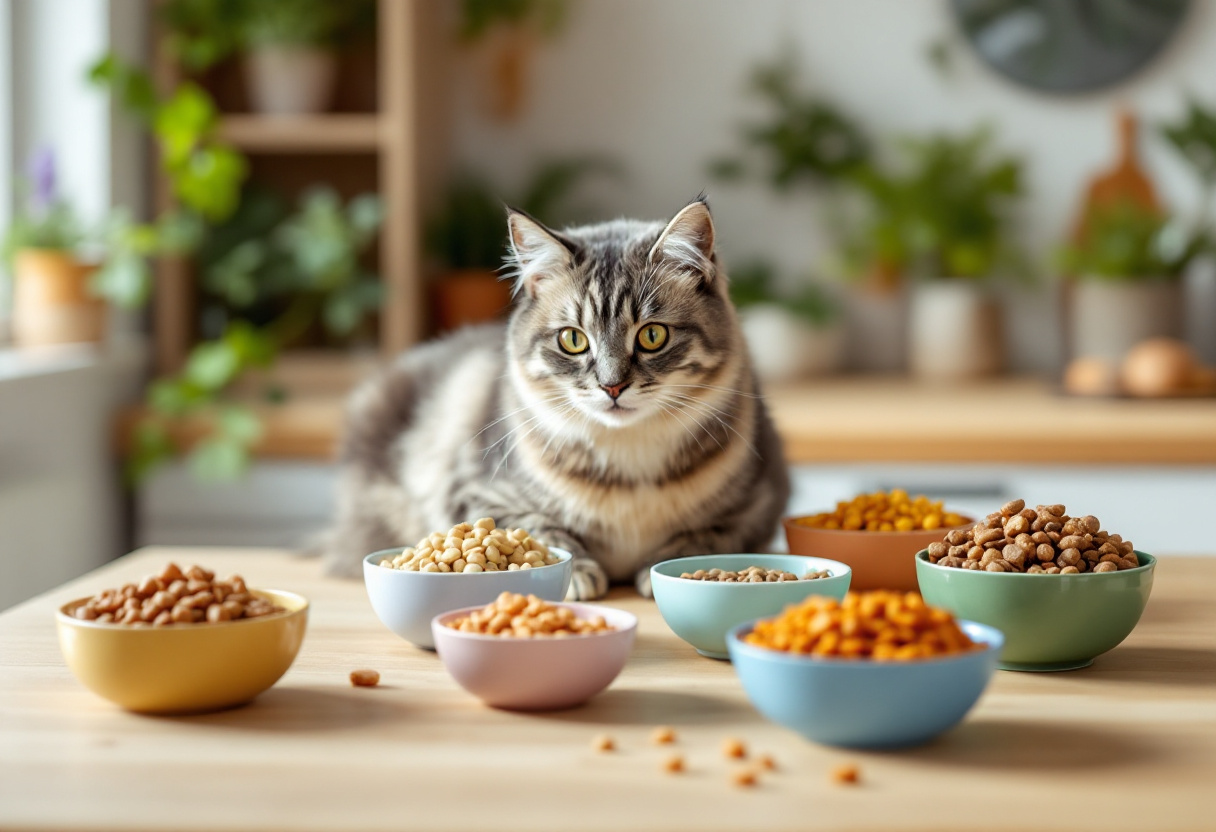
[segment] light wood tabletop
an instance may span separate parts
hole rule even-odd
[[[1154,592],[1141,624],[1125,643],[1085,670],[1054,674],[1000,673],[964,724],[925,747],[905,751],[856,753],[817,746],[761,718],[748,703],[729,663],[699,657],[668,630],[650,602],[619,589],[608,602],[640,616],[637,644],[626,670],[608,690],[583,707],[546,715],[489,710],[457,687],[434,654],[413,648],[379,625],[359,583],[323,578],[317,563],[270,549],[145,549],[0,615],[0,829],[247,830],[698,830],[1177,830],[1216,829],[1216,603],[1216,559],[1161,557]],[[312,600],[308,635],[296,663],[279,683],[248,706],[202,717],[146,717],[123,712],[78,686],[62,662],[56,640],[53,610],[69,600],[157,571],[169,560],[243,574],[253,586],[296,590]],[[754,753],[771,753],[779,766],[750,790],[730,785],[729,774],[740,765],[722,759],[719,746],[728,736],[743,739]],[[650,745],[649,734],[659,724],[674,726],[689,770],[677,776],[660,771],[668,750]],[[352,689],[347,676],[355,668],[375,668],[383,675],[379,689]],[[852,787],[832,784],[829,770],[847,761],[860,765],[861,783]],[[615,737],[618,751],[597,754],[590,743],[601,732]]]

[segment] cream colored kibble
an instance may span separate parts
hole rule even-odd
[[[499,529],[492,518],[482,518],[473,523],[460,523],[447,532],[434,532],[394,557],[381,559],[380,566],[406,571],[447,572],[481,572],[514,571],[556,564],[560,559],[523,529]]]

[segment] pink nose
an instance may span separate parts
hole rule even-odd
[[[622,384],[610,385],[601,385],[602,389],[614,400],[618,398],[622,391],[629,386],[629,383],[620,383]]]

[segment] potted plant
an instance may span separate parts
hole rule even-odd
[[[1179,337],[1182,329],[1183,305],[1181,277],[1186,267],[1205,244],[1202,235],[1190,233],[1166,214],[1135,201],[1123,200],[1091,208],[1075,241],[1064,247],[1059,255],[1064,272],[1072,276],[1067,311],[1070,356],[1102,359],[1118,363],[1134,345],[1152,337]]]
[[[9,227],[4,244],[5,257],[13,277],[13,340],[18,347],[27,347],[80,342],[97,342],[103,339],[107,312],[105,302],[94,293],[91,283],[97,264],[82,259],[76,252],[84,236],[69,205],[60,198],[57,191],[55,158],[48,149],[35,154],[29,169],[30,186],[24,207]]]
[[[567,0],[462,0],[458,33],[461,43],[473,50],[473,58],[479,74],[487,79],[485,106],[491,117],[501,121],[513,119],[521,112],[526,102],[527,82],[531,57],[540,39],[554,36],[561,28],[567,13]]]
[[[297,115],[326,111],[331,102],[337,73],[337,57],[334,47],[336,37],[343,24],[343,4],[327,0],[257,0],[247,5],[243,29],[245,60],[250,101],[254,112],[270,115]]]
[[[504,206],[507,202],[550,222],[562,222],[580,213],[568,203],[573,191],[588,176],[595,173],[615,174],[619,171],[612,162],[598,157],[586,157],[548,162],[542,165],[518,200],[503,200],[496,189],[482,177],[469,172],[459,175],[449,190],[444,206],[428,223],[425,240],[427,250],[442,271],[432,290],[434,318],[440,330],[450,330],[462,326],[496,319],[510,307],[512,287],[498,275],[506,252],[507,232]]]
[[[1009,242],[1011,218],[1009,210],[1021,191],[1021,165],[1018,159],[993,153],[988,132],[982,129],[960,137],[944,135],[902,142],[905,166],[892,174],[872,165],[864,165],[854,175],[869,209],[861,234],[853,243],[853,256],[870,267],[912,279],[908,316],[908,367],[915,377],[938,379],[966,379],[996,372],[1004,366],[1000,311],[990,291],[993,279],[1017,267],[1020,260]]]
[[[740,323],[755,369],[764,382],[781,383],[834,372],[840,369],[844,352],[844,329],[841,322],[839,306],[823,287],[809,282],[797,293],[783,293],[774,288],[774,270],[768,263],[756,262],[732,269],[730,275],[730,294],[739,314]]]

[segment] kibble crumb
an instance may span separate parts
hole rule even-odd
[[[741,769],[731,774],[731,780],[734,785],[741,787],[752,787],[756,785],[758,779],[756,773],[750,769]]]
[[[615,742],[612,737],[603,734],[595,737],[592,742],[593,749],[600,752],[607,752],[614,751],[616,747]]]
[[[831,778],[834,783],[851,785],[859,783],[860,773],[858,766],[854,764],[843,764],[832,769],[831,774]]]
[[[663,763],[663,771],[674,774],[684,772],[685,768],[684,756],[677,754],[667,756]]]
[[[722,750],[723,756],[729,759],[741,759],[746,758],[747,754],[746,747],[742,741],[736,738],[729,738],[723,741]]]
[[[651,736],[652,742],[657,745],[664,745],[673,743],[676,739],[676,734],[673,728],[669,726],[659,726],[654,729]]]
[[[350,672],[350,680],[351,684],[357,687],[372,687],[377,686],[380,680],[380,675],[378,671],[369,669],[361,669]]]
[[[775,770],[777,767],[775,760],[770,754],[762,754],[757,759],[757,764],[760,768],[771,771]]]

